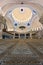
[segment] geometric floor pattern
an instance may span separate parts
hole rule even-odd
[[[42,40],[38,39],[40,40],[31,40],[33,41],[29,40],[24,40],[26,39],[22,40],[24,39],[19,40],[15,39],[17,40],[14,39],[12,40],[8,39],[10,40],[0,40],[0,65],[43,65],[43,38]]]

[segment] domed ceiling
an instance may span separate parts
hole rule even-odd
[[[43,14],[43,5],[42,7],[40,2],[40,4],[37,3],[38,1],[37,2],[36,0],[36,4],[34,0],[30,1],[24,0],[25,1],[20,0],[20,1],[15,0],[17,1],[11,0],[7,1],[7,0],[2,1],[4,0],[0,1],[1,5],[0,3],[0,14],[5,17],[7,26],[7,31],[12,31],[20,33],[27,33],[31,31],[38,31],[43,29],[43,23],[42,25],[40,21],[39,23],[40,18]],[[3,2],[3,6],[2,4]]]
[[[26,7],[17,7],[19,8],[15,8],[12,13],[12,18],[13,16],[14,20],[18,21],[19,23],[23,23],[29,21],[32,17],[32,13],[31,9],[30,9]]]

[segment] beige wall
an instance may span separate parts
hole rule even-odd
[[[41,4],[43,7],[43,0],[0,0],[0,6],[2,6],[7,3],[19,3],[23,1],[24,3],[28,3],[29,1]]]

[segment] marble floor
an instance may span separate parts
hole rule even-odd
[[[37,40],[33,39],[27,39],[29,40],[23,39],[18,39],[20,40],[16,39],[17,40],[13,39],[7,39],[3,40],[0,40],[0,65],[43,65],[43,39],[37,39],[39,40],[35,39]]]

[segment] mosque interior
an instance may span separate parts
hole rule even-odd
[[[0,65],[43,65],[43,0],[0,0]]]

